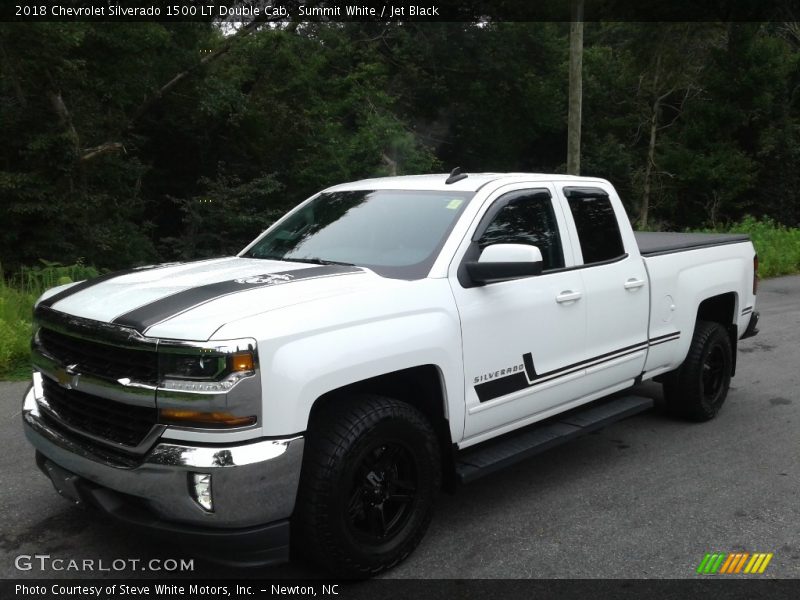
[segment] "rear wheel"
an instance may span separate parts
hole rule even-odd
[[[427,529],[440,482],[440,469],[438,447],[435,435],[425,416],[413,407],[403,402],[379,396],[366,395],[332,402],[315,415],[308,434],[296,512],[293,524],[295,553],[309,557],[334,575],[352,577],[366,577],[392,567],[407,557],[418,544]]]
[[[679,368],[664,378],[663,388],[667,405],[672,412],[695,421],[704,421],[712,419],[718,412],[726,399],[730,383],[732,367],[732,345],[727,331],[721,324],[714,322],[698,321],[687,357]]]

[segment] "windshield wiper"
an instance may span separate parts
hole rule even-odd
[[[316,257],[310,257],[306,258],[284,258],[284,260],[324,265],[334,265],[351,266],[355,266],[353,263],[324,259]]]
[[[352,263],[329,260],[316,257],[305,257],[301,258],[287,257],[282,257],[271,255],[259,256],[258,258],[281,261],[292,262],[305,263],[323,265],[331,265],[356,266]]]

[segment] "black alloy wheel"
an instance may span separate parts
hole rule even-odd
[[[668,409],[675,414],[696,421],[706,421],[715,417],[726,400],[730,384],[733,362],[733,346],[727,329],[721,323],[698,320],[687,356],[679,368],[665,376],[663,380],[663,387]]]
[[[313,413],[307,435],[295,513],[292,519],[292,546],[294,554],[311,560],[335,576],[362,578],[379,573],[403,561],[420,542],[430,522],[441,479],[441,460],[437,438],[426,416],[410,404],[382,396],[364,394],[350,397],[332,399]]]
[[[716,344],[710,350],[707,355],[703,365],[702,376],[703,390],[704,396],[707,402],[714,405],[718,404],[719,397],[725,386],[726,379],[729,375],[726,359],[723,352],[722,345]]]
[[[347,523],[353,535],[367,543],[382,544],[391,539],[405,526],[412,514],[417,497],[418,480],[413,455],[405,446],[398,442],[377,445],[366,451],[356,469],[348,499]]]

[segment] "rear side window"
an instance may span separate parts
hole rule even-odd
[[[543,270],[555,269],[564,267],[564,260],[557,222],[553,210],[552,201],[549,192],[523,190],[510,193],[497,201],[505,204],[488,225],[478,241],[481,250],[490,245],[497,244],[525,244],[537,246],[541,252],[543,260]]]
[[[585,265],[612,260],[620,257],[625,254],[617,219],[608,195],[603,190],[592,188],[564,188],[564,192],[568,202],[576,227],[581,247],[584,263]]]

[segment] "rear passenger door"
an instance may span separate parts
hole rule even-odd
[[[585,187],[558,185],[558,190],[567,208],[567,220],[577,265],[582,278],[587,314],[586,337],[586,386],[593,394],[625,386],[642,373],[646,357],[649,314],[649,294],[647,274],[630,227],[620,228],[619,223],[628,219],[620,200],[611,186]]]

